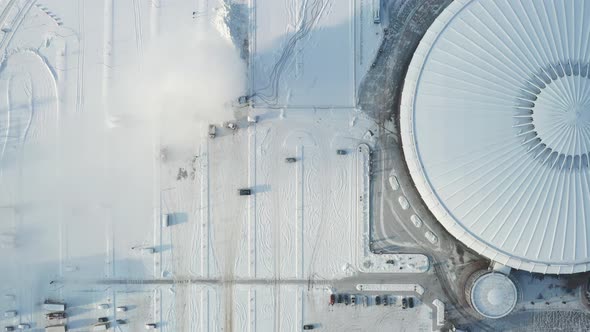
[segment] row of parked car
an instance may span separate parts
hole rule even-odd
[[[353,305],[351,306],[359,305],[368,306],[373,304],[378,305],[391,306],[396,304],[397,297],[388,294],[372,296],[373,295],[351,294],[331,294],[329,302],[330,305],[338,304]],[[401,305],[402,309],[410,308],[414,307],[414,297],[402,297],[401,301]]]

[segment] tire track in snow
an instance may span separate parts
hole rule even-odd
[[[105,118],[110,118],[110,109],[109,98],[110,82],[112,73],[113,31],[114,21],[113,17],[114,5],[114,0],[104,0],[103,17],[103,42],[102,49],[103,55],[102,78],[102,110]],[[110,213],[106,223],[105,235],[106,239],[105,276],[114,276],[114,269],[112,269],[111,258],[114,254],[114,232],[112,218]],[[103,168],[102,175],[105,176],[109,165],[109,136],[105,135],[103,139]]]
[[[156,39],[159,33],[160,19],[160,11],[161,5],[160,0],[151,0],[150,11],[150,43],[153,45],[154,40]]]
[[[248,201],[248,234],[247,232],[248,240],[248,274],[250,278],[256,277],[257,273],[256,262],[257,264],[256,245],[257,220],[256,209],[256,195],[250,195]],[[256,186],[256,127],[254,123],[248,127],[248,185],[250,189]]]
[[[12,77],[10,76],[7,81],[6,96],[5,94],[6,102],[6,126],[5,133],[2,138],[3,138],[2,150],[0,152],[0,160],[4,160],[5,153],[7,148],[9,139],[11,135],[11,107],[10,88],[12,80]],[[3,168],[0,168],[0,172],[2,172]]]
[[[308,230],[315,228],[316,234],[315,236],[310,236],[314,239],[311,248],[311,253],[309,256],[309,260],[307,264],[307,275],[310,281],[311,282],[317,275],[315,272],[314,266],[318,252],[319,243],[321,239],[321,235],[323,231],[324,219],[324,208],[323,204],[322,197],[327,197],[327,195],[324,191],[326,190],[325,186],[321,185],[316,189],[314,185],[318,183],[312,180],[312,177],[319,177],[319,174],[317,166],[318,160],[318,154],[314,153],[311,158],[310,171],[307,175],[308,179],[307,184],[307,189],[311,197],[310,202],[322,202],[318,207],[310,205],[310,210],[311,214],[309,226]],[[312,224],[315,220],[317,224]]]
[[[35,2],[37,0],[27,0],[19,9],[17,13],[14,17],[13,24],[8,32],[4,34],[3,38],[0,41],[0,51],[6,52],[8,45],[12,39],[14,35],[19,28],[28,12]],[[16,1],[11,1],[2,13],[0,19],[0,26],[3,27],[9,26],[6,22],[7,17],[15,2]]]
[[[304,268],[303,264],[304,260],[304,186],[305,182],[304,179],[305,175],[304,160],[304,145],[297,145],[296,152],[297,157],[300,161],[297,166],[296,179],[296,247],[296,278],[303,278]]]
[[[269,105],[274,105],[278,103],[279,86],[281,77],[294,53],[298,48],[299,43],[315,28],[327,6],[328,1],[322,0],[303,0],[300,11],[290,11],[291,13],[295,12],[302,13],[295,16],[299,18],[294,25],[298,28],[294,33],[287,41],[278,60],[274,64],[270,74],[267,85],[253,93],[252,97],[257,97],[265,103]]]
[[[85,40],[84,36],[85,26],[85,9],[84,5],[85,1],[78,1],[78,37],[79,41],[78,64],[78,71],[76,89],[77,87],[76,106],[76,113],[83,112],[84,102],[84,88],[85,48]]]
[[[200,211],[201,237],[200,241],[201,245],[200,251],[201,255],[200,264],[200,275],[209,278],[210,276],[209,264],[210,250],[210,226],[211,222],[210,209],[210,190],[209,186],[210,182],[209,159],[209,142],[207,138],[206,143],[202,144],[201,157],[202,162],[201,185],[201,204]]]
[[[103,25],[103,41],[102,50],[103,54],[102,73],[102,89],[103,105],[105,113],[105,116],[108,116],[108,102],[110,82],[112,76],[113,58],[113,44],[114,22],[114,0],[104,0]]]
[[[133,0],[134,22],[134,27],[136,46],[141,59],[143,59],[143,35],[142,26],[141,9],[139,0]]]

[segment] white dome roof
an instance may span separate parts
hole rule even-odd
[[[544,273],[572,273],[590,270],[590,176],[589,172],[590,132],[590,0],[523,1],[519,0],[456,0],[445,9],[428,30],[415,53],[407,73],[401,104],[401,133],[407,164],[419,192],[437,219],[457,238],[481,254],[514,268]]]
[[[500,318],[505,316],[511,312],[515,307],[518,299],[518,291],[513,281],[507,276],[503,274],[491,272],[483,275],[474,282],[471,292],[471,301],[474,309],[485,317],[492,318]]]

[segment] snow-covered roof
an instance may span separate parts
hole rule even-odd
[[[474,309],[482,315],[486,317],[495,319],[503,317],[510,313],[515,308],[518,297],[518,291],[513,281],[507,276],[501,273],[490,272],[483,275],[476,280],[472,287],[470,299]]]
[[[416,51],[408,70],[401,103],[401,134],[407,163],[416,186],[428,207],[449,232],[470,247],[491,259],[514,268],[543,273],[572,273],[590,270],[590,176],[589,171],[590,135],[590,19],[590,1],[456,0],[445,9],[428,30]]]

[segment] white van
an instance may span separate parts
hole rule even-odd
[[[64,303],[54,302],[47,300],[46,300],[43,305],[43,309],[47,311],[65,311],[66,309],[66,304]]]
[[[5,311],[4,313],[4,317],[6,318],[10,318],[18,316],[17,315],[17,311],[13,310],[8,310],[10,311]]]
[[[66,326],[64,325],[51,325],[53,326],[48,326],[45,328],[45,332],[66,332]]]
[[[171,219],[170,215],[171,214],[165,213],[161,215],[161,221],[162,227],[166,227],[170,226],[170,219]]]

